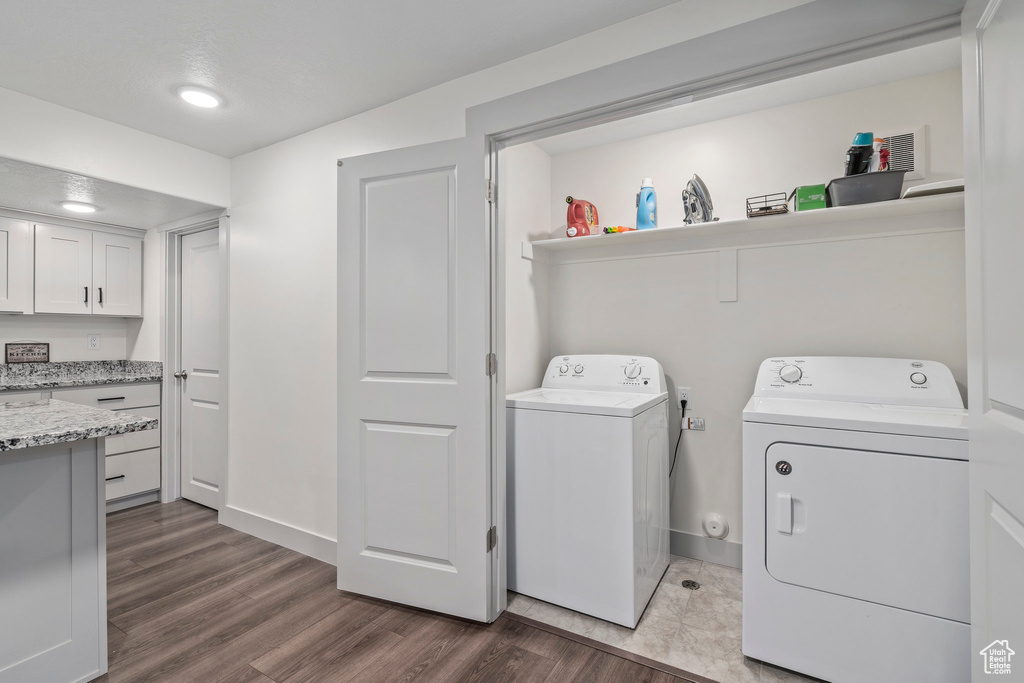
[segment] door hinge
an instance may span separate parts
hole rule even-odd
[[[492,526],[487,532],[486,549],[489,553],[497,544],[497,531],[496,526]]]
[[[491,203],[495,202],[496,188],[494,182],[490,179],[486,179],[486,197],[488,202]]]
[[[492,376],[496,375],[497,369],[497,359],[495,353],[488,353],[486,357],[486,376]]]

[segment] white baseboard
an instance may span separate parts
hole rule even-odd
[[[254,513],[227,505],[219,514],[219,523],[333,565],[337,565],[337,545],[335,540],[270,519]],[[737,568],[742,568],[742,544],[671,530],[670,535],[670,552],[674,555],[691,558]]]
[[[301,529],[274,520],[254,513],[226,505],[219,513],[218,522],[223,525],[295,551],[332,565],[337,565],[337,544],[335,540]]]
[[[742,568],[742,544],[673,530],[670,533],[670,552],[674,555],[700,560],[736,568]]]

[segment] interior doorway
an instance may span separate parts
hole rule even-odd
[[[227,253],[228,217],[222,215],[208,216],[184,226],[169,228],[165,234],[164,398],[165,456],[161,499],[166,502],[184,498],[220,511],[224,500],[223,485],[227,456]]]
[[[180,286],[180,363],[173,375],[179,386],[180,416],[179,454],[181,465],[181,496],[211,508],[217,509],[221,478],[218,451],[222,445],[220,409],[219,314],[219,227],[181,236]]]

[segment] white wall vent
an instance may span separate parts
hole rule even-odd
[[[890,150],[889,170],[908,170],[905,180],[918,180],[925,179],[928,175],[929,170],[928,159],[927,126],[920,126],[909,130],[903,128],[903,131],[884,136],[885,143],[884,147]]]

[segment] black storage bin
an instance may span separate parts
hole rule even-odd
[[[828,207],[870,203],[898,199],[901,195],[904,177],[907,171],[884,171],[860,174],[833,179],[826,188],[826,201]]]

